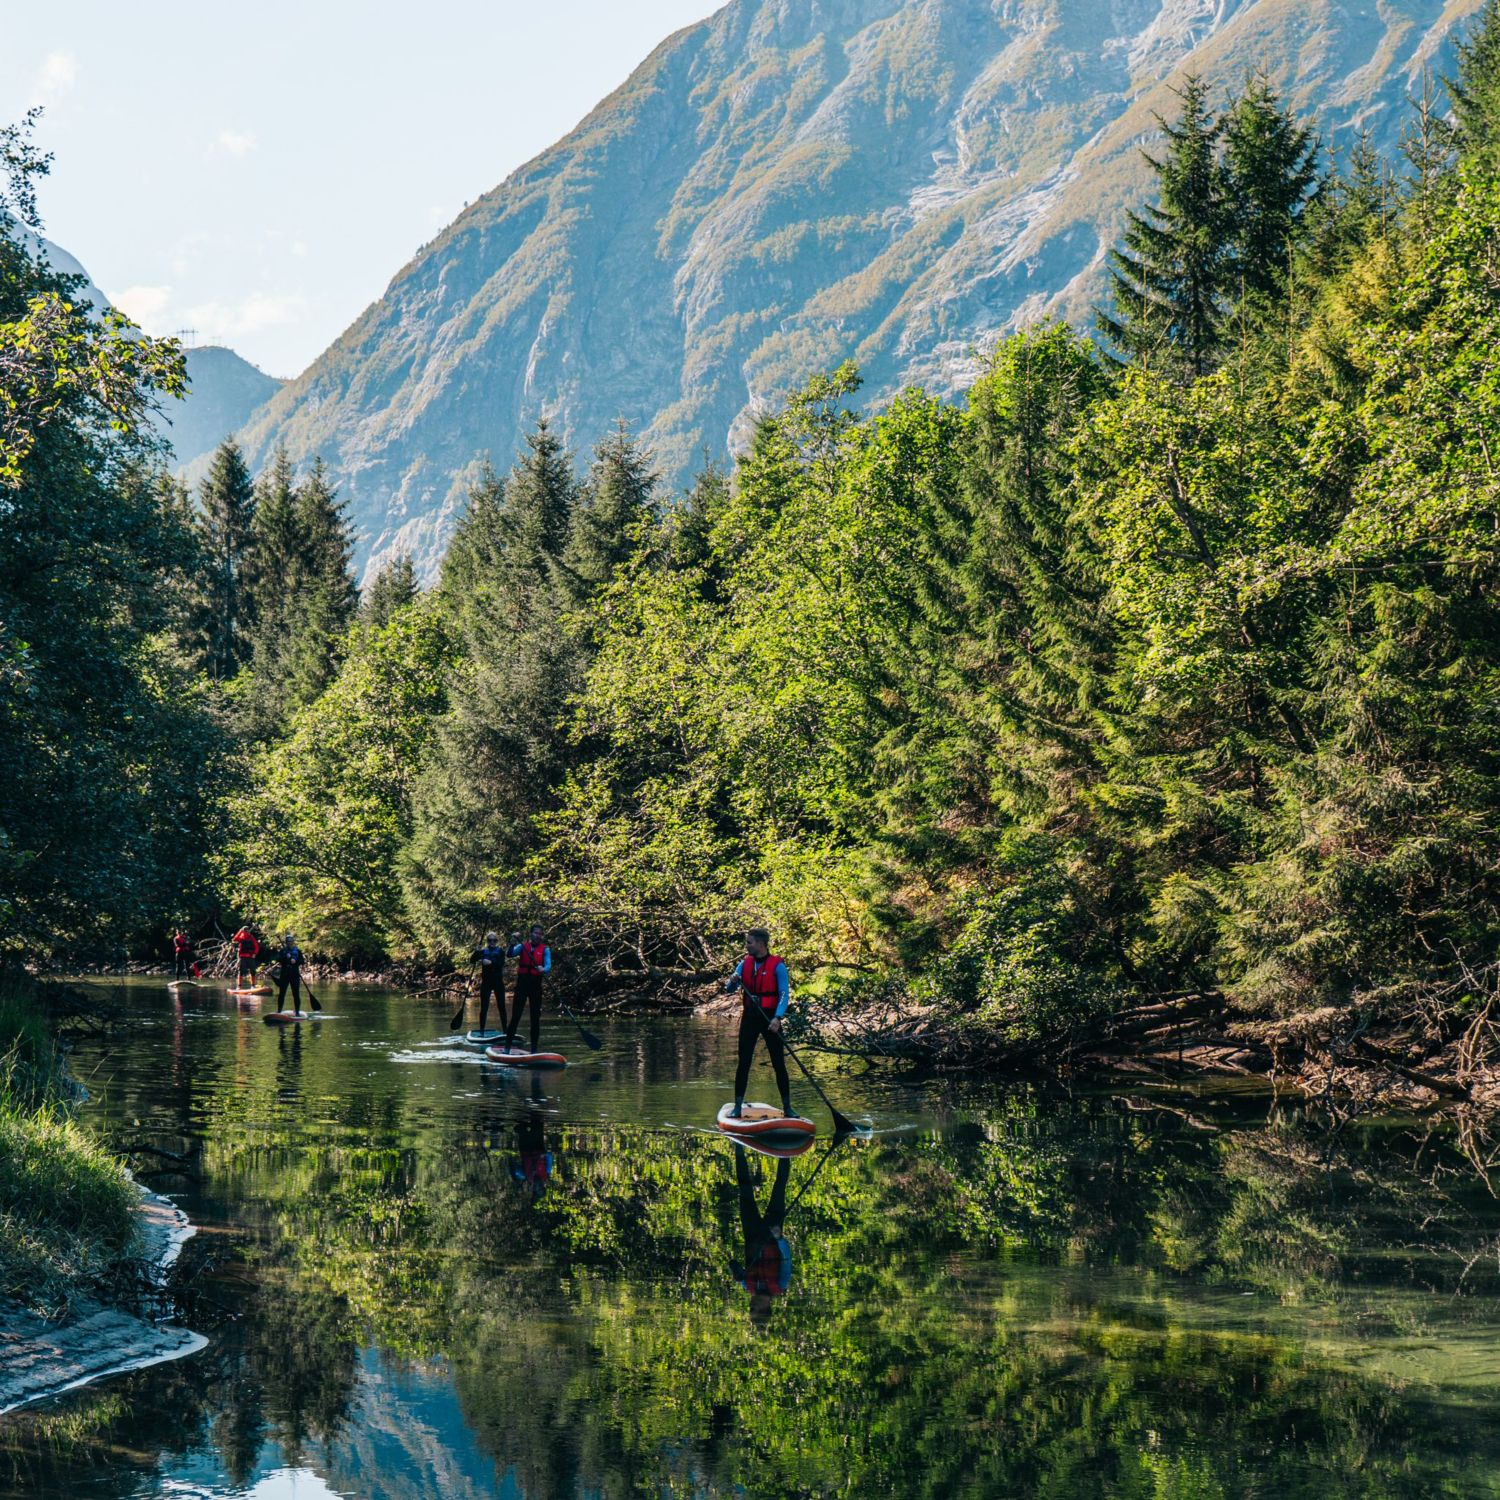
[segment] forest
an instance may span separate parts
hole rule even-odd
[[[1018,1047],[1171,996],[1214,994],[1240,1016],[1286,1017],[1333,1008],[1380,1022],[1419,1015],[1435,1045],[1465,1034],[1495,1006],[1500,880],[1500,497],[1491,445],[1500,412],[1500,11],[1491,3],[1462,52],[1448,98],[1415,104],[1404,161],[1326,147],[1261,78],[1225,98],[1191,78],[1155,152],[1156,198],[1129,219],[1096,330],[1041,323],[999,341],[960,402],[910,390],[866,412],[854,366],[823,372],[761,420],[730,470],[708,465],[685,495],[663,493],[647,450],[623,424],[581,459],[543,422],[503,472],[478,454],[468,504],[432,588],[399,558],[360,592],[347,513],[319,466],[298,474],[284,456],[253,476],[231,438],[193,491],[171,476],[142,419],[183,388],[181,350],[69,300],[77,289],[24,247],[47,165],[28,119],[4,131],[0,240],[0,964],[41,968],[160,954],[174,922],[206,937],[251,918],[342,967],[451,971],[485,929],[542,920],[579,999],[680,1001],[727,970],[746,922],[766,924],[815,1016],[923,1015],[958,1047]]]

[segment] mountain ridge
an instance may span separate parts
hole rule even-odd
[[[672,34],[570,133],[483,195],[418,252],[341,337],[253,418],[243,436],[253,464],[284,440],[299,464],[321,453],[350,501],[365,563],[407,550],[432,574],[480,454],[504,467],[528,426],[546,415],[582,450],[622,417],[648,441],[669,484],[744,441],[755,412],[818,370],[856,358],[876,402],[908,382],[953,395],[971,379],[979,352],[1010,328],[1045,315],[1085,323],[1125,209],[1150,191],[1141,156],[1184,73],[1202,73],[1222,95],[1256,66],[1337,141],[1365,128],[1386,152],[1396,149],[1403,101],[1423,70],[1449,71],[1453,31],[1479,0],[1391,0],[1364,8],[1316,0],[735,0],[704,21]]]

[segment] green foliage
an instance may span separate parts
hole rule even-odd
[[[47,1311],[72,1292],[103,1277],[134,1245],[137,1196],[122,1163],[72,1119],[61,1061],[40,1007],[38,988],[28,977],[0,969],[0,1299]]]
[[[298,716],[289,737],[255,754],[248,786],[231,800],[231,839],[223,860],[224,878],[243,909],[259,913],[275,930],[294,931],[311,950],[367,958],[409,948],[412,942],[397,875],[397,857],[412,835],[415,777],[445,704],[453,653],[447,626],[429,600],[417,599],[396,610],[386,624],[357,634],[354,649],[321,699]]]
[[[15,233],[18,218],[34,220],[30,178],[45,166],[15,127],[0,133],[10,188],[0,208],[0,345],[24,356],[0,372],[9,481],[0,485],[0,946],[43,962],[62,950],[116,952],[170,905],[202,895],[202,838],[214,820],[212,797],[223,751],[223,734],[208,716],[181,651],[180,581],[199,555],[176,491],[151,471],[152,445],[141,424],[149,404],[181,387],[181,353],[73,305],[74,284],[31,257]]]

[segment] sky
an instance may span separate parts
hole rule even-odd
[[[46,107],[36,143],[56,156],[39,196],[45,235],[77,258],[114,302],[154,335],[193,329],[195,343],[226,343],[274,376],[298,374],[374,299],[413,253],[464,207],[567,132],[668,35],[718,9],[719,0],[259,0],[255,5],[218,0],[87,0],[26,6],[7,0],[0,57],[0,121],[15,121],[34,103]]]

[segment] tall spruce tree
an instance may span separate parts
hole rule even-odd
[[[1140,214],[1129,212],[1123,248],[1111,251],[1114,312],[1098,312],[1098,327],[1122,355],[1175,366],[1194,378],[1208,372],[1219,354],[1229,269],[1228,216],[1223,173],[1216,153],[1220,126],[1209,111],[1206,84],[1190,76],[1178,93],[1182,108],[1175,123],[1159,119],[1168,141],[1161,157],[1145,156],[1157,177],[1159,201]]]
[[[580,603],[611,578],[616,568],[634,552],[640,541],[641,524],[652,516],[657,476],[652,469],[650,457],[632,438],[622,420],[614,431],[598,442],[589,475],[573,512],[569,539],[563,558],[563,590],[570,603]]]
[[[284,582],[291,622],[285,664],[292,708],[312,703],[335,677],[339,666],[347,630],[358,608],[359,595],[351,564],[355,546],[346,507],[329,481],[323,461],[319,457],[296,492],[295,513],[298,553],[290,562]]]
[[[1235,296],[1261,306],[1285,286],[1294,248],[1302,236],[1304,210],[1318,183],[1318,144],[1312,130],[1300,124],[1262,75],[1255,75],[1228,110],[1222,123],[1226,207],[1232,246],[1225,280]]]
[[[254,487],[240,448],[232,436],[216,449],[209,471],[199,488],[199,525],[208,562],[206,583],[207,605],[207,658],[209,673],[216,682],[231,679],[248,658],[250,616],[245,571],[252,544],[255,507]]]
[[[532,816],[549,802],[567,764],[566,736],[559,722],[576,674],[575,643],[561,627],[566,601],[562,560],[580,490],[569,454],[543,421],[526,439],[526,447],[502,485],[488,468],[481,471],[445,562],[441,594],[464,657],[416,795],[414,832],[403,875],[407,898],[422,937],[436,950],[450,947],[490,921],[507,885],[515,880],[532,837]]]
[[[1458,42],[1458,76],[1445,80],[1452,102],[1454,122],[1454,141],[1462,158],[1492,173],[1500,166],[1500,0],[1486,0],[1466,40]]]
[[[416,598],[419,592],[416,581],[413,560],[409,554],[402,553],[385,565],[363,592],[359,612],[359,622],[367,628],[379,629],[388,623],[396,613]]]
[[[296,475],[286,447],[278,446],[271,463],[256,481],[256,505],[251,544],[245,568],[246,591],[251,605],[251,664],[257,675],[268,678],[284,670],[294,613],[289,593],[289,571],[298,567],[302,553],[302,531],[299,523]]]

